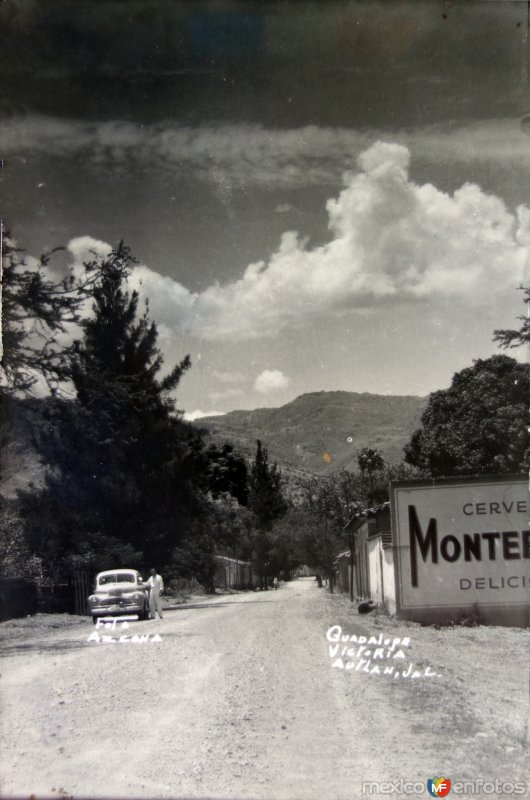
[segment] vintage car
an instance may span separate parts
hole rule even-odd
[[[131,569],[117,569],[99,572],[96,577],[94,593],[88,597],[89,611],[95,624],[100,617],[122,615],[126,614],[137,615],[140,620],[149,619],[149,608],[148,589],[138,571]]]

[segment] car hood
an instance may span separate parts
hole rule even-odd
[[[117,596],[127,593],[146,591],[146,588],[142,586],[132,585],[126,585],[122,584],[118,585],[114,584],[108,584],[102,587],[98,587],[92,594],[96,595]]]

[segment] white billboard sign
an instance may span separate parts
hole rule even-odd
[[[527,480],[514,478],[464,479],[396,483],[392,487],[392,508],[398,609],[406,616],[408,611],[498,607],[528,607],[530,584],[530,507]]]

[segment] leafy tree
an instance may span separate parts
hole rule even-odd
[[[305,507],[312,518],[312,524],[306,526],[302,539],[303,546],[313,566],[319,566],[323,573],[328,578],[330,592],[333,593],[335,580],[334,565],[335,558],[344,545],[342,537],[342,528],[338,519],[343,511],[337,501],[337,496],[333,491],[332,480],[325,480],[311,479],[306,486],[306,500]]]
[[[214,540],[208,527],[200,518],[190,519],[183,538],[179,540],[177,546],[173,548],[166,572],[168,578],[181,577],[189,579],[195,578],[210,594],[214,592],[215,565],[213,557],[216,551]]]
[[[202,493],[207,487],[207,464],[201,435],[176,412],[171,393],[191,364],[187,356],[164,377],[159,378],[163,360],[157,346],[157,326],[149,320],[147,307],[140,316],[138,293],[126,291],[125,285],[134,258],[122,243],[106,257],[97,257],[86,265],[87,275],[97,275],[92,284],[93,314],[80,322],[83,338],[75,343],[67,355],[65,372],[77,390],[75,403],[56,399],[48,409],[48,424],[39,442],[49,468],[43,492],[25,492],[22,500],[32,547],[52,567],[64,570],[72,556],[83,557],[93,568],[120,565],[126,551],[131,565],[164,565],[171,551],[201,512]]]
[[[0,511],[0,578],[21,578],[28,577],[29,566],[32,562],[32,556],[25,538],[22,521],[18,517],[16,501],[4,499]]]
[[[379,450],[369,447],[364,447],[359,451],[357,458],[359,468],[361,473],[379,471],[384,469],[384,461]]]
[[[248,502],[248,477],[246,464],[243,458],[234,453],[233,447],[225,443],[220,449],[215,445],[210,445],[206,453],[209,461],[209,486],[211,494],[215,498],[225,495],[229,495],[235,498],[241,506],[246,506]]]
[[[319,479],[311,479],[305,482],[303,497],[297,508],[306,519],[298,541],[299,560],[316,567],[329,579],[330,592],[334,590],[334,564],[337,554],[346,548],[350,550],[350,566],[352,573],[355,565],[355,529],[352,523],[361,518],[369,507],[389,500],[389,485],[391,481],[411,477],[412,467],[405,465],[385,465],[381,459],[377,462],[380,468],[374,473],[370,487],[362,473],[354,473],[344,470]]]
[[[252,543],[252,534],[254,519],[249,509],[240,505],[234,497],[225,494],[215,499],[208,499],[205,508],[205,523],[212,537],[217,554],[245,560],[249,560],[251,556]]]
[[[318,564],[322,572],[328,577],[330,592],[333,592],[335,579],[334,564],[337,553],[346,547],[350,547],[351,557],[354,559],[353,540],[349,532],[348,524],[355,518],[364,512],[369,494],[363,477],[344,470],[332,474],[323,479],[309,481],[306,486],[306,507],[319,522],[320,528],[319,535],[315,537],[314,528],[309,528],[310,534],[305,546],[310,546],[313,554],[318,554]]]
[[[405,450],[406,461],[430,476],[442,476],[509,473],[519,472],[528,468],[528,448],[527,423],[530,367],[503,355],[496,355],[488,359],[475,361],[473,365],[455,374],[450,388],[432,393],[422,419],[422,427],[415,432]]]
[[[374,494],[374,473],[379,473],[383,471],[385,466],[382,456],[379,450],[369,447],[363,447],[359,453],[357,458],[360,471],[363,479],[367,473],[368,479],[368,485],[369,489],[367,499],[368,505],[376,501],[377,493]]]
[[[494,331],[494,339],[503,349],[518,347],[522,345],[530,343],[530,317],[527,312],[527,315],[518,317],[521,323],[521,327],[517,330],[509,329],[500,329]],[[519,287],[523,294],[523,301],[526,305],[528,310],[530,306],[530,287]]]
[[[322,533],[321,521],[304,506],[290,508],[283,517],[274,524],[273,531],[273,543],[271,552],[278,577],[290,578],[295,568],[301,563],[305,563],[327,575],[337,550],[334,550],[334,542],[330,542],[329,554]]]

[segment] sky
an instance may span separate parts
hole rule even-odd
[[[302,393],[326,390],[422,395],[449,386],[453,373],[498,351],[492,341],[493,329],[517,326],[516,317],[525,312],[518,286],[527,280],[530,233],[530,112],[527,3],[490,0],[471,2],[263,2],[167,2],[160,0],[97,0],[43,4],[33,0],[6,0],[0,6],[2,93],[0,100],[0,214],[14,237],[32,256],[62,244],[67,250],[50,269],[78,270],[92,251],[104,254],[123,238],[139,261],[128,282],[148,298],[168,369],[189,352],[193,365],[177,389],[178,404],[191,418],[235,409],[282,405]]]

